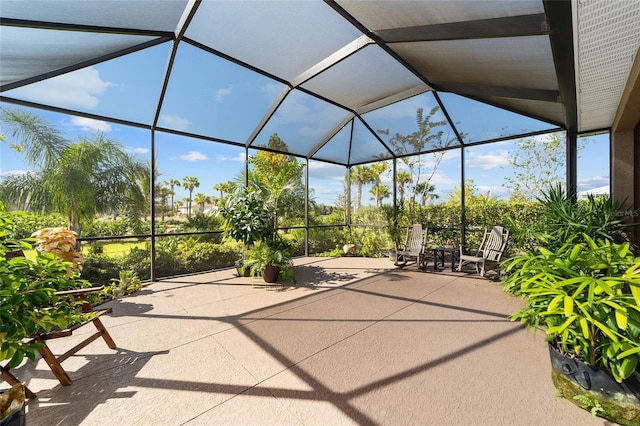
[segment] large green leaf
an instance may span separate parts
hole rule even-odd
[[[574,303],[573,299],[569,296],[564,296],[564,315],[568,317],[572,316],[574,308]]]
[[[579,316],[575,315],[567,319],[564,323],[559,326],[547,328],[547,334],[556,334],[563,333],[578,317]]]
[[[617,355],[617,359],[621,360],[622,359],[631,355],[636,354],[640,354],[640,346],[637,346],[633,348],[620,353],[620,354]]]

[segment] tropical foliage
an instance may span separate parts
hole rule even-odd
[[[267,151],[259,151],[248,159],[250,168],[247,180],[250,189],[260,192],[266,208],[272,216],[271,225],[275,228],[290,225],[298,225],[302,223],[302,219],[300,213],[304,211],[305,188],[302,179],[304,164],[300,162],[293,156]],[[287,151],[287,145],[276,133],[270,137],[266,148]]]
[[[80,303],[71,299],[57,296],[55,292],[91,286],[87,281],[80,278],[78,272],[72,272],[72,263],[62,262],[49,253],[35,252],[35,259],[28,259],[23,256],[9,257],[9,253],[19,250],[30,251],[33,247],[29,240],[11,238],[13,222],[18,213],[6,213],[1,202],[0,204],[0,360],[10,360],[9,365],[16,368],[26,357],[35,361],[35,351],[38,345],[27,339],[40,329],[48,331],[55,327],[65,328],[70,324],[86,321],[90,314],[83,314],[75,308]]]
[[[544,329],[548,340],[560,351],[591,365],[610,369],[618,382],[637,373],[640,359],[640,257],[635,257],[630,249],[630,243],[625,241],[624,226],[615,216],[615,204],[605,198],[573,202],[558,186],[549,188],[540,201],[542,207],[539,229],[532,233],[535,247],[522,250],[505,262],[507,273],[502,285],[507,292],[525,298],[525,307],[512,317],[529,326]]]
[[[274,231],[272,224],[272,212],[264,208],[265,202],[261,193],[249,188],[238,188],[233,195],[224,199],[217,212],[222,219],[222,226],[225,236],[241,242],[246,246],[252,245],[257,241],[263,240],[271,236]]]
[[[629,248],[629,243],[618,244],[603,240],[595,241],[585,234],[581,237],[587,242],[576,243],[568,242],[554,251],[539,246],[537,253],[522,254],[511,261],[507,269],[511,274],[505,279],[504,286],[511,291],[517,288],[517,293],[527,298],[526,307],[512,317],[532,327],[542,327],[547,335],[547,340],[552,342],[561,353],[576,357],[589,365],[605,367],[611,370],[616,380],[621,381],[635,373],[640,359],[640,257],[634,257]]]
[[[280,269],[280,277],[285,281],[295,282],[295,277],[293,273],[293,265],[292,254],[295,244],[293,240],[282,236],[276,233],[273,238],[263,241],[259,241],[246,253],[245,264],[250,267],[252,276],[260,276],[266,266],[274,266]]]
[[[130,156],[118,142],[107,138],[99,133],[89,138],[81,136],[75,144],[68,140],[53,126],[38,116],[25,111],[0,108],[0,119],[10,130],[13,148],[23,153],[26,161],[35,169],[31,172],[7,176],[0,183],[0,196],[4,200],[11,200],[11,207],[17,209],[62,214],[67,218],[69,228],[80,236],[83,224],[93,219],[96,214],[107,212],[124,212],[135,218],[143,215],[145,208],[145,194],[149,194],[149,187],[143,185],[148,176],[148,166]]]

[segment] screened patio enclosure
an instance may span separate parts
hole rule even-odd
[[[436,151],[458,149],[461,153],[460,182],[464,182],[464,152],[467,147],[557,131],[567,132],[567,189],[576,191],[576,138],[580,134],[611,130],[640,42],[640,2],[500,1],[203,1],[191,0],[135,1],[2,1],[0,12],[0,101],[148,130],[152,163],[157,135],[170,134],[230,145],[246,150],[264,149],[269,136],[276,133],[287,143],[287,153],[306,161],[316,161],[347,167]],[[433,111],[441,138],[421,144],[397,142],[393,137],[415,125],[415,110]]]

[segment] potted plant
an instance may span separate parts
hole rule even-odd
[[[610,203],[608,199],[597,200],[593,198],[574,203],[560,188],[553,188],[541,198],[544,208],[543,218],[536,233],[537,247],[517,254],[505,262],[506,275],[501,283],[507,292],[524,298],[525,306],[511,318],[520,321],[530,327],[543,330],[546,335],[552,363],[552,379],[560,395],[593,413],[624,425],[640,424],[640,288],[640,257],[635,257],[630,249],[630,242],[624,241],[624,225],[614,216],[619,203]]]
[[[295,278],[293,272],[293,262],[292,258],[293,246],[293,242],[277,233],[275,233],[273,237],[262,241],[257,241],[247,254],[247,259],[250,264],[251,276],[261,276],[266,283],[275,283],[280,276],[284,280],[295,282]]]
[[[236,267],[240,276],[247,276],[251,268],[251,265],[247,256],[247,252],[256,241],[261,241],[272,237],[274,230],[271,224],[271,216],[268,209],[266,209],[264,200],[260,192],[246,188],[238,188],[235,192],[221,202],[218,210],[218,214],[222,219],[222,227],[225,237],[241,242],[244,246],[244,251],[241,258],[236,263]]]

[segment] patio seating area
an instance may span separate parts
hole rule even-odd
[[[603,425],[604,421],[555,396],[546,343],[507,318],[520,307],[520,301],[507,296],[496,282],[472,274],[398,269],[388,259],[350,258],[302,258],[296,260],[297,286],[264,285],[261,280],[235,277],[230,270],[157,281],[132,296],[108,303],[114,314],[102,318],[118,347],[113,351],[99,341],[86,347],[64,363],[73,383],[62,387],[42,360],[11,370],[39,396],[27,404],[28,425],[76,424],[197,425],[213,424],[272,425],[416,424],[425,425]],[[83,335],[51,341],[52,351],[61,353]]]

